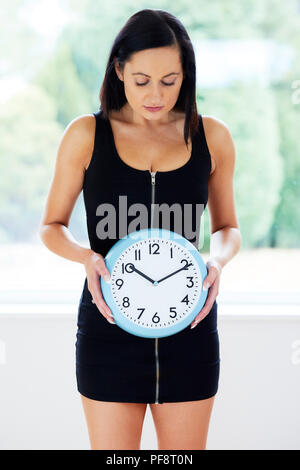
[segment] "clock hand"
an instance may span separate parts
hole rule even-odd
[[[188,267],[192,265],[192,263],[189,263],[187,264],[181,268],[170,274],[164,277],[157,281],[159,283],[164,280],[183,270],[187,270]]]
[[[145,274],[143,273],[135,267],[133,263],[128,263],[126,266],[127,273],[128,272],[133,272],[133,271],[137,273],[143,277],[148,280],[153,284],[156,282]],[[128,271],[127,267],[130,266],[132,270],[130,271]]]

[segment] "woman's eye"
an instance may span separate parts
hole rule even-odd
[[[175,84],[175,82],[169,83],[161,82],[166,86],[171,86]],[[148,84],[150,82],[147,82],[143,83],[136,83],[137,86],[143,86]]]

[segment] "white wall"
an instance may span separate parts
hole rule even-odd
[[[300,449],[300,316],[299,307],[276,305],[272,306],[248,305],[222,305],[219,301],[219,331],[221,350],[221,367],[219,387],[212,415],[207,445],[207,449]],[[76,388],[75,363],[76,306],[63,306],[57,311],[65,313],[38,313],[43,310],[32,306],[31,312],[14,313],[13,306],[2,306],[0,316],[0,449],[89,449],[88,435],[80,398]],[[145,419],[141,449],[157,449],[157,442],[151,413],[148,407]],[[16,305],[15,310],[20,312],[21,305]],[[56,306],[49,305],[50,310]]]

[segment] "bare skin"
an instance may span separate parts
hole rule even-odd
[[[158,450],[174,450],[178,449],[183,450],[205,450],[210,419],[214,402],[215,396],[202,400],[157,404],[149,404],[156,430],[158,445]]]
[[[139,450],[140,446],[144,417],[146,412],[147,404],[141,403],[109,402],[94,400],[88,398],[81,395],[82,403],[88,428],[91,450]]]
[[[89,437],[92,450],[139,450],[140,446],[144,419],[147,407],[147,403],[123,403],[92,400],[81,395],[82,402],[88,429]],[[149,403],[156,431],[158,447],[159,450],[177,449],[186,450],[205,450],[209,424],[215,396],[204,400],[156,404]]]
[[[172,48],[158,48],[153,50],[140,51],[125,68],[125,75],[116,68],[119,78],[124,80],[128,102],[119,112],[111,112],[110,118],[117,150],[121,160],[135,168],[156,171],[169,171],[184,165],[190,157],[191,145],[187,148],[183,139],[184,116],[172,109],[177,99],[183,77],[178,52]],[[74,119],[67,127],[59,145],[54,174],[41,224],[40,235],[43,242],[53,252],[69,260],[82,263],[86,271],[89,289],[100,313],[109,321],[111,313],[103,298],[98,277],[108,273],[102,255],[78,244],[68,229],[70,217],[76,201],[82,189],[84,174],[89,165],[93,151],[95,128],[95,117],[88,114]],[[196,319],[203,318],[208,312],[218,293],[221,270],[240,248],[241,238],[234,205],[233,180],[235,152],[231,135],[225,123],[211,116],[203,116],[204,129],[212,160],[212,166],[209,182],[208,206],[211,228],[211,238],[208,277],[210,287],[206,303]],[[143,422],[147,404],[141,403],[120,403],[91,400],[81,395],[92,449],[139,449]],[[205,449],[209,424],[214,397],[204,400],[157,404],[149,404],[156,429],[159,449]],[[173,86],[163,86],[160,78],[172,71],[179,74],[163,79],[170,82],[175,81]],[[143,108],[144,104],[148,106],[165,105],[159,113],[151,113]],[[133,71],[145,71],[151,78],[132,76]],[[137,91],[136,81],[147,83]]]

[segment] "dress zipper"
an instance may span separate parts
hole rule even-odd
[[[159,403],[158,399],[159,395],[159,367],[158,346],[158,338],[155,338],[155,348],[156,368],[156,389],[155,404]],[[156,172],[152,172],[149,170],[151,174],[152,191],[151,210],[151,228],[153,225],[154,208],[155,196],[155,178]]]

